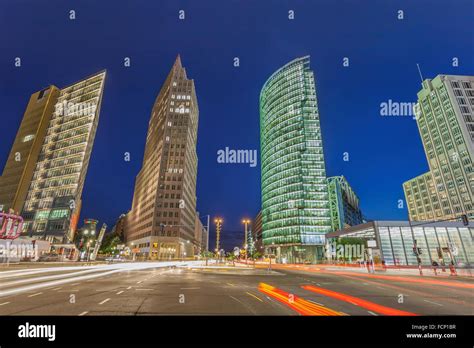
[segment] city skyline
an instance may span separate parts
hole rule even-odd
[[[82,217],[95,217],[112,225],[120,214],[126,212],[132,196],[134,176],[139,171],[149,109],[159,86],[176,54],[181,53],[197,82],[201,113],[198,153],[200,160],[198,175],[198,211],[224,217],[222,238],[229,238],[225,231],[243,231],[240,221],[243,216],[255,216],[260,207],[259,169],[244,165],[218,164],[217,151],[228,146],[235,149],[258,149],[258,92],[266,78],[279,67],[297,57],[309,54],[312,58],[312,67],[317,73],[322,133],[325,140],[325,157],[328,176],[345,175],[361,199],[362,210],[369,219],[403,220],[407,218],[407,208],[398,209],[398,199],[404,199],[401,183],[428,170],[423,149],[416,125],[411,117],[381,117],[380,104],[387,101],[414,102],[420,85],[416,62],[420,63],[425,78],[433,78],[438,74],[471,75],[474,68],[468,57],[472,56],[472,48],[462,46],[463,38],[452,37],[447,44],[461,62],[458,67],[452,66],[452,56],[434,60],[426,49],[432,35],[438,40],[448,37],[438,28],[425,29],[420,23],[428,23],[437,12],[448,18],[456,16],[455,28],[462,31],[469,21],[469,15],[435,5],[430,15],[413,17],[414,8],[405,3],[407,18],[403,25],[416,26],[420,37],[424,37],[424,45],[409,40],[402,49],[410,51],[409,56],[390,44],[369,35],[365,46],[357,47],[337,31],[343,50],[317,34],[317,29],[328,24],[322,18],[311,32],[318,37],[317,44],[293,43],[283,51],[275,42],[263,49],[256,45],[258,41],[265,41],[265,32],[250,40],[250,30],[241,34],[250,41],[242,50],[229,45],[218,55],[200,49],[198,55],[192,50],[197,46],[213,48],[191,30],[196,25],[207,28],[203,22],[182,24],[177,33],[188,45],[171,44],[166,49],[150,47],[148,57],[138,57],[135,53],[143,42],[131,40],[143,24],[124,33],[120,43],[111,42],[106,52],[98,46],[99,39],[90,42],[97,53],[95,57],[88,58],[80,52],[75,57],[59,50],[59,58],[51,58],[56,68],[45,73],[36,69],[37,64],[46,64],[41,56],[35,56],[34,64],[29,56],[39,48],[34,44],[29,48],[19,49],[17,42],[7,41],[6,45],[12,53],[10,68],[2,67],[3,87],[10,92],[2,94],[7,123],[11,125],[11,133],[15,133],[24,110],[26,96],[53,80],[59,85],[66,85],[81,77],[104,68],[108,70],[102,114],[84,194],[84,208]],[[342,31],[351,29],[354,35],[366,35],[371,29],[366,26],[356,26],[373,13],[384,13],[374,20],[384,22],[396,13],[381,12],[374,3],[374,10],[345,22]],[[0,164],[4,164],[15,134],[5,134],[0,140]],[[288,31],[281,34],[285,41],[304,34],[301,28],[288,27]],[[406,35],[394,26],[385,30],[386,38],[400,38]],[[257,64],[250,62],[249,49],[257,51],[265,61]],[[233,80],[233,85],[225,92],[216,87],[222,79]],[[64,36],[59,36],[54,45],[65,43],[71,32],[66,27]],[[12,63],[17,55],[22,56],[22,68],[15,68]],[[125,12],[117,9],[112,20],[124,20]],[[79,15],[79,6],[77,25],[86,33],[93,29],[86,28]],[[304,9],[313,9],[309,6],[296,9],[296,14],[307,19]],[[196,18],[200,16],[199,8],[192,7],[187,11]],[[122,65],[125,57],[132,58],[129,70]],[[131,162],[123,162],[124,152],[131,152]],[[237,16],[238,23],[244,26],[250,19]],[[99,5],[94,16],[102,16],[105,10]],[[322,9],[331,13],[336,10],[329,5],[323,5]],[[349,67],[343,67],[343,59],[346,55],[350,60]],[[232,27],[220,20],[224,33]],[[255,6],[256,13],[264,13],[265,6]],[[234,57],[240,57],[240,67],[234,67]],[[273,17],[285,7],[272,8]],[[224,34],[212,33],[214,40],[220,40]],[[114,192],[105,190],[106,183],[114,187]],[[355,81],[362,85],[355,90],[351,85]],[[343,161],[344,152],[349,154],[349,162]],[[21,7],[12,6],[11,12],[20,11]],[[21,30],[16,37],[21,38],[27,33]],[[317,18],[323,14],[309,11]],[[377,55],[369,48],[377,46]],[[215,78],[210,73],[215,70],[219,72]],[[2,25],[8,25],[10,19],[6,18]],[[236,245],[232,239],[227,248]],[[211,245],[214,240],[211,228]],[[244,192],[237,187],[247,187]]]
[[[155,344],[220,346],[235,341],[228,333],[236,332],[256,346],[311,346],[316,342],[335,346],[440,345],[452,347],[472,341],[471,327],[474,314],[474,81],[474,0],[395,0],[256,0],[252,1],[226,0],[104,0],[0,0],[0,296],[1,346],[77,345],[84,341],[96,346]],[[78,328],[96,329],[100,335],[78,335]],[[240,333],[250,327],[257,335]]]

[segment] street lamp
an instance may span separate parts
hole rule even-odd
[[[214,221],[216,225],[216,251],[219,251],[220,245],[220,234],[223,221],[223,219],[219,217],[216,217],[214,220]]]
[[[245,256],[246,261],[248,257],[248,225],[251,221],[248,219],[243,219],[242,222],[245,226],[245,238],[244,242]]]

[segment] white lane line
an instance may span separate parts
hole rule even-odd
[[[371,315],[377,316],[379,315],[371,311],[368,311],[368,313],[372,314]]]
[[[357,306],[359,305],[351,301],[347,301],[350,303]]]
[[[30,297],[34,297],[42,294],[44,293],[41,292],[27,296]]]
[[[181,290],[187,290],[200,289],[200,287],[189,287],[185,288],[181,288]]]
[[[75,284],[71,284],[71,286],[75,286],[81,283],[73,283]]]
[[[134,290],[139,291],[150,291],[155,289],[145,288],[138,288]]]
[[[87,314],[88,312],[89,311],[85,311],[81,313],[77,316],[83,316]]]
[[[137,284],[139,284],[143,282],[144,281],[138,281]]]
[[[119,295],[122,294],[124,291],[120,291],[115,294]]]
[[[435,302],[427,300],[424,300],[424,301],[435,305],[442,306],[444,306],[442,304]]]
[[[77,276],[81,276],[85,274],[91,274],[103,271],[98,269],[87,269],[85,270],[76,270],[75,272],[71,272],[63,274],[60,274],[45,276],[30,278],[23,279],[12,281],[5,283],[1,282],[0,287],[5,287],[10,286],[27,283],[32,283],[45,281],[49,280],[60,279],[68,279],[72,282],[77,282],[77,280],[81,278]]]
[[[101,305],[109,301],[111,299],[109,298],[106,299],[99,303],[99,305]]]
[[[129,290],[133,287],[130,286],[126,289]]]
[[[308,299],[308,301],[313,303],[324,307],[325,305],[321,303],[311,300]]]
[[[63,287],[58,287],[53,289],[51,290],[59,290]]]
[[[3,302],[5,303],[0,303],[0,306],[6,305],[12,302]]]

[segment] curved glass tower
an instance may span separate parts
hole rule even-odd
[[[330,212],[320,125],[316,96],[314,76],[310,68],[309,55],[292,61],[275,72],[265,83],[260,94],[260,131],[263,243],[268,253],[276,254],[277,260],[281,262],[314,262],[322,258],[324,254],[325,234],[331,231]]]

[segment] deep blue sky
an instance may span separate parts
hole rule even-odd
[[[216,151],[227,146],[234,149],[259,149],[259,125],[258,98],[261,87],[272,72],[296,57],[311,55],[311,67],[315,72],[327,171],[328,176],[344,174],[360,197],[364,215],[371,219],[407,219],[407,210],[397,208],[397,201],[404,198],[402,183],[428,169],[415,121],[409,117],[380,117],[380,103],[388,100],[413,102],[421,85],[415,63],[420,63],[424,77],[431,78],[439,74],[474,74],[474,48],[473,44],[474,2],[470,0],[440,1],[427,0],[409,1],[206,1],[44,1],[0,0],[0,103],[1,107],[0,168],[4,165],[30,95],[49,84],[62,87],[105,68],[107,76],[99,125],[84,191],[82,217],[93,217],[112,225],[117,217],[130,208],[135,177],[141,166],[147,127],[153,102],[178,52],[190,78],[195,79],[200,113],[198,140],[198,208],[201,214],[221,215],[224,219],[224,246],[230,248],[238,243],[241,217],[253,217],[260,208],[260,170],[244,164],[218,164]],[[131,57],[132,67],[123,68],[123,57]],[[22,68],[14,68],[14,57],[22,57]],[[342,57],[350,57],[350,68],[342,67]],[[459,57],[460,67],[454,68],[451,64],[452,57]],[[186,10],[186,20],[178,20],[179,9]],[[131,152],[132,162],[123,161],[124,152]],[[405,20],[397,20],[398,9],[404,10]],[[240,57],[240,68],[233,67],[233,57]],[[76,10],[76,21],[69,20],[70,9]],[[291,8],[297,17],[291,22],[287,16]],[[343,152],[350,152],[350,162],[343,162]],[[211,233],[211,246],[215,243]]]

